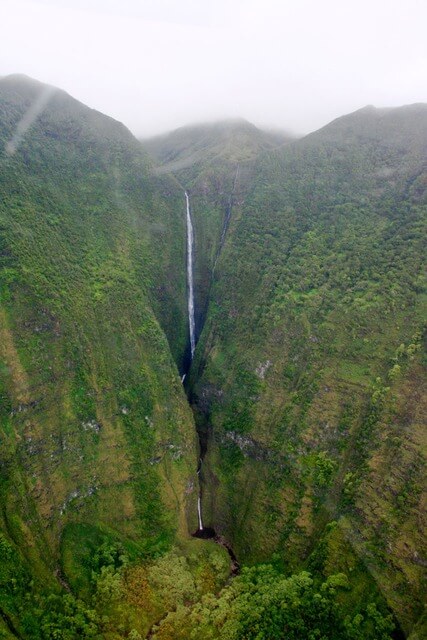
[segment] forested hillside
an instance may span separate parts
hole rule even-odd
[[[1,261],[0,352],[1,356],[0,525],[5,556],[1,613],[9,628],[25,638],[35,624],[41,602],[25,603],[30,594],[70,584],[76,594],[86,590],[91,571],[88,560],[100,545],[119,544],[130,557],[149,558],[164,552],[179,538],[187,538],[187,522],[196,527],[196,438],[192,419],[165,333],[173,334],[172,349],[177,360],[184,349],[187,332],[185,309],[185,270],[176,266],[185,264],[185,227],[180,189],[170,180],[153,177],[147,157],[125,126],[82,105],[63,92],[19,76],[3,80],[0,85],[0,257]],[[9,592],[11,576],[16,576],[16,586]],[[35,121],[24,131],[29,116]]]
[[[367,592],[372,579],[409,633],[422,614],[425,572],[425,395],[423,391],[422,348],[424,300],[422,261],[425,238],[426,204],[427,106],[416,105],[399,109],[379,110],[370,107],[335,121],[317,133],[262,155],[234,206],[223,250],[216,266],[206,321],[191,374],[191,393],[200,431],[209,441],[202,471],[205,520],[228,538],[239,558],[255,562],[277,556],[290,571],[312,562],[326,575],[337,569],[352,573],[359,592]],[[194,206],[194,217],[206,215]]]

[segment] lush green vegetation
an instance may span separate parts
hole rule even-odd
[[[307,571],[286,578],[269,565],[262,565],[245,569],[241,575],[234,579],[231,585],[223,590],[217,599],[208,594],[195,606],[181,606],[174,612],[169,614],[159,626],[154,638],[159,640],[216,638],[226,640],[275,640],[280,638],[294,640],[323,638],[333,640],[388,640],[394,626],[389,614],[380,611],[373,602],[353,617],[346,616],[340,601],[340,593],[352,590],[345,574],[332,575],[322,583],[317,583]]]
[[[118,638],[129,637],[135,640],[145,637],[152,625],[178,606],[198,601],[205,593],[213,593],[219,589],[228,575],[228,555],[216,544],[197,541],[171,550],[157,559],[142,561],[135,548],[87,526],[78,531],[80,546],[72,548],[74,572],[70,574],[72,591],[62,589],[50,590],[41,582],[31,576],[17,550],[4,537],[0,537],[0,582],[1,610],[5,629],[0,628],[0,637],[23,637],[38,640],[73,640],[77,638]]]
[[[72,584],[73,592],[48,591],[42,583],[33,580],[14,547],[1,536],[0,591],[5,628],[0,637],[23,637],[38,640],[71,640],[75,638],[144,638],[149,631],[157,639],[218,638],[229,639],[324,638],[350,640],[388,640],[394,627],[390,614],[367,593],[356,607],[353,602],[355,594],[346,575],[342,573],[323,578],[315,577],[308,572],[287,576],[271,565],[261,565],[246,569],[228,586],[220,590],[228,574],[228,559],[222,548],[212,543],[192,542],[148,562],[141,563],[135,555],[135,549],[127,549],[119,542],[106,535],[95,534],[101,544],[85,552],[95,533],[88,528],[84,532],[85,547],[74,548],[72,562],[80,566],[87,578],[86,584]],[[318,553],[315,562],[320,563]]]
[[[186,345],[185,264],[185,230],[180,189],[169,178],[156,179],[139,144],[122,125],[85,107],[60,91],[54,92],[44,110],[11,153],[9,144],[21,119],[45,88],[29,79],[11,77],[0,84],[0,359],[1,428],[0,445],[0,528],[17,553],[28,581],[50,593],[59,592],[58,577],[81,588],[90,578],[70,556],[95,547],[101,534],[134,546],[137,558],[146,560],[170,549],[176,540],[187,536],[188,524],[196,521],[195,462],[197,454],[194,427],[172,353],[180,365]],[[1,615],[12,618],[15,627],[26,603],[23,588],[10,600],[1,601]],[[80,605],[68,604],[76,616],[80,616]]]
[[[203,471],[205,522],[212,522],[229,539],[240,558],[263,562],[277,552],[291,572],[299,569],[329,520],[336,520],[348,544],[339,553],[357,554],[366,564],[407,631],[422,614],[423,570],[416,557],[426,547],[420,519],[425,461],[422,452],[422,401],[419,391],[423,382],[421,345],[425,307],[422,261],[426,218],[426,182],[423,168],[426,144],[426,107],[417,106],[393,110],[366,109],[339,120],[309,137],[263,155],[251,166],[252,179],[241,183],[224,248],[217,263],[206,322],[192,371],[192,391],[199,428],[212,434]],[[397,502],[408,507],[399,513]]]
[[[389,639],[396,619],[414,640],[423,637],[422,599],[425,540],[421,519],[423,494],[423,286],[421,263],[426,207],[425,150],[426,110],[423,106],[387,111],[361,110],[298,142],[264,133],[244,121],[185,129],[146,145],[161,166],[155,170],[141,146],[123,126],[55,90],[28,130],[17,137],[18,123],[47,88],[20,76],[0,82],[0,638],[37,640],[175,638],[240,640],[270,638]],[[196,282],[200,343],[186,383],[199,429],[209,442],[202,470],[204,520],[230,541],[244,570],[230,581],[230,559],[224,547],[188,536],[197,527],[197,445],[193,418],[179,378],[187,350],[184,187],[190,191],[196,238]]]

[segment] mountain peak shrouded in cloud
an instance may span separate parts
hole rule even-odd
[[[58,87],[44,83],[25,74],[11,74],[0,79],[0,91],[4,99],[10,104],[15,104],[17,108],[16,112],[19,116],[11,131],[12,136],[8,144],[8,153],[14,153],[24,138],[28,134],[39,118],[46,114],[53,119],[58,135],[69,130],[69,119],[78,118],[82,126],[88,126],[99,135],[108,131],[108,137],[119,139],[124,136],[132,143],[137,144],[130,131],[121,122],[86,105]]]
[[[15,91],[32,98],[37,94],[46,89],[49,85],[42,82],[37,79],[22,73],[13,73],[0,77],[1,86],[3,90]],[[55,88],[55,90],[60,90]]]
[[[2,36],[0,44],[0,75],[21,71],[56,86],[60,86],[83,102],[122,121],[138,136],[152,136],[181,126],[188,122],[209,121],[242,115],[255,124],[306,133],[317,129],[343,113],[349,113],[365,103],[394,106],[427,100],[425,73],[427,50],[424,28],[427,18],[427,6],[418,0],[409,0],[403,5],[398,0],[354,1],[344,3],[334,0],[285,3],[280,0],[219,1],[214,4],[192,0],[109,1],[3,0],[2,5]]]
[[[156,160],[161,162],[164,171],[174,170],[178,167],[190,166],[202,158],[241,161],[249,160],[263,151],[269,150],[303,137],[295,135],[287,129],[259,127],[242,117],[232,117],[188,124],[155,136],[141,138],[144,147]],[[383,139],[387,135],[396,142],[398,138],[411,139],[415,147],[424,139],[423,134],[427,126],[426,119],[427,103],[415,103],[397,107],[377,107],[371,104],[336,118],[305,137],[309,139],[327,137],[329,141],[335,138],[340,141],[352,139],[355,135]],[[0,87],[10,101],[25,102],[27,109],[17,127],[10,148],[13,152],[37,117],[46,109],[57,111],[58,124],[67,114],[79,112],[80,116],[97,128],[101,122],[109,122],[119,136],[124,130],[130,138],[130,133],[120,121],[107,115],[99,121],[100,112],[85,105],[60,88],[44,83],[25,74],[18,73],[0,77]]]
[[[292,139],[288,133],[263,131],[243,118],[234,118],[208,123],[201,123],[178,128],[174,131],[142,141],[146,149],[157,161],[161,162],[163,171],[173,171],[190,166],[202,160],[215,160],[240,162],[252,159],[259,153],[279,146]]]
[[[382,145],[395,146],[400,146],[402,150],[410,147],[422,154],[427,154],[427,102],[397,107],[379,108],[369,105],[352,113],[340,117],[318,130],[306,136],[306,140],[310,142],[316,140],[321,141],[328,140],[329,144],[339,145],[353,143],[358,140],[364,140]]]

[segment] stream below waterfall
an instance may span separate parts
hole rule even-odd
[[[194,248],[195,244],[193,223],[191,215],[189,192],[185,191],[186,211],[187,245],[187,287],[188,309],[189,338],[190,342],[190,367],[194,356],[196,345],[195,300],[194,293]],[[198,521],[198,529],[192,536],[204,539],[211,539],[226,549],[230,557],[231,563],[230,572],[231,576],[238,575],[240,567],[236,557],[232,549],[223,536],[219,535],[212,527],[205,527],[203,523],[202,512],[202,493],[201,474],[204,456],[206,453],[207,444],[198,432],[199,440],[200,456],[197,470],[197,474],[199,482],[199,491],[197,503]],[[187,373],[183,373],[181,380],[184,385]],[[226,224],[228,224],[230,212],[227,211]],[[221,237],[221,244],[225,239]]]

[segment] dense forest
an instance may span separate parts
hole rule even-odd
[[[423,271],[427,201],[427,104],[385,110],[366,107],[298,140],[281,132],[265,132],[242,120],[182,128],[166,136],[138,141],[122,124],[79,103],[64,92],[19,75],[0,80],[0,638],[42,640],[85,638],[268,640],[383,640],[425,637],[426,518],[425,513],[425,283]],[[194,226],[195,313],[197,345],[193,361],[188,351],[186,190]],[[197,525],[200,499],[204,530]]]

